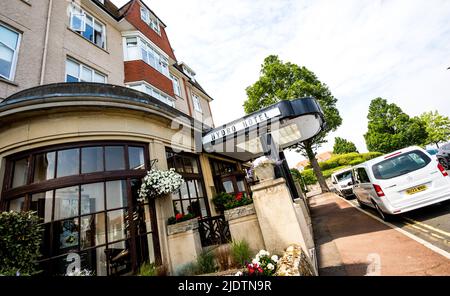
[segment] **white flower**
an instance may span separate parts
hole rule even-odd
[[[270,270],[274,270],[275,267],[274,266],[272,263],[268,263],[270,264],[267,264],[267,268]]]
[[[270,256],[270,253],[268,251],[264,250],[260,250],[257,256],[261,257],[266,256]]]
[[[242,271],[238,271],[235,275],[236,276],[243,276],[243,275]]]
[[[277,255],[273,255],[271,258],[272,261],[277,262],[278,262],[279,259]]]
[[[259,263],[259,259],[256,259],[256,258],[252,260],[252,264],[258,264],[259,266],[260,261]]]

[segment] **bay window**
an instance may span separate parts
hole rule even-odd
[[[158,19],[146,8],[142,6],[140,12],[141,10],[141,19],[151,28],[157,33],[160,35],[161,34],[160,30],[159,23]]]
[[[74,5],[71,6],[70,21],[70,28],[74,31],[78,33],[86,39],[98,46],[104,49],[107,47],[105,42],[106,38],[106,34],[105,25],[100,22],[92,16],[85,11],[78,7]]]
[[[106,83],[106,75],[94,70],[91,68],[72,59],[66,59],[66,82],[89,82]]]
[[[168,58],[167,58],[146,41],[139,37],[126,37],[126,60],[136,60],[140,59],[164,75],[169,78],[170,77],[168,68],[169,62]]]
[[[175,103],[173,99],[172,98],[153,87],[147,84],[142,83],[140,84],[130,85],[130,87],[134,89],[145,93],[172,107],[175,107]]]
[[[14,75],[17,61],[20,39],[21,35],[17,32],[6,26],[0,23],[0,77],[2,77],[9,80],[13,80]]]

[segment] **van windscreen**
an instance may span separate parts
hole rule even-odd
[[[374,175],[376,179],[384,180],[393,178],[415,171],[424,167],[430,163],[431,159],[425,154],[419,150],[414,150],[383,161],[372,166],[372,170]]]
[[[338,182],[344,181],[348,179],[351,179],[352,175],[352,172],[350,171],[346,171],[348,172],[344,172],[336,175],[336,178]]]

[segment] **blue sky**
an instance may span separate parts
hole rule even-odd
[[[450,70],[446,70],[450,65],[450,0],[339,0],[296,0],[193,0],[187,1],[145,0],[146,4],[167,24],[166,30],[178,60],[185,62],[196,71],[198,80],[211,96],[215,99],[211,106],[216,125],[225,123],[244,115],[242,105],[246,97],[245,88],[258,80],[261,62],[268,54],[276,54],[283,60],[303,65],[313,71],[322,82],[326,83],[337,100],[343,123],[336,132],[329,135],[327,143],[318,152],[332,150],[335,135],[353,141],[361,152],[367,151],[363,136],[367,129],[367,112],[371,99],[382,97],[397,104],[407,113],[414,116],[430,110],[438,110],[442,114],[450,116]],[[287,152],[288,163],[292,166],[304,157],[292,152]],[[115,0],[116,5],[125,4],[126,0]]]

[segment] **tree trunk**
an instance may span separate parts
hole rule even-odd
[[[313,152],[311,143],[307,142],[304,143],[306,152],[315,174],[319,184],[321,188],[322,193],[330,192],[330,189],[329,189],[321,170],[317,160],[315,156],[315,153]]]
[[[435,143],[438,149],[440,148],[437,142]]]

